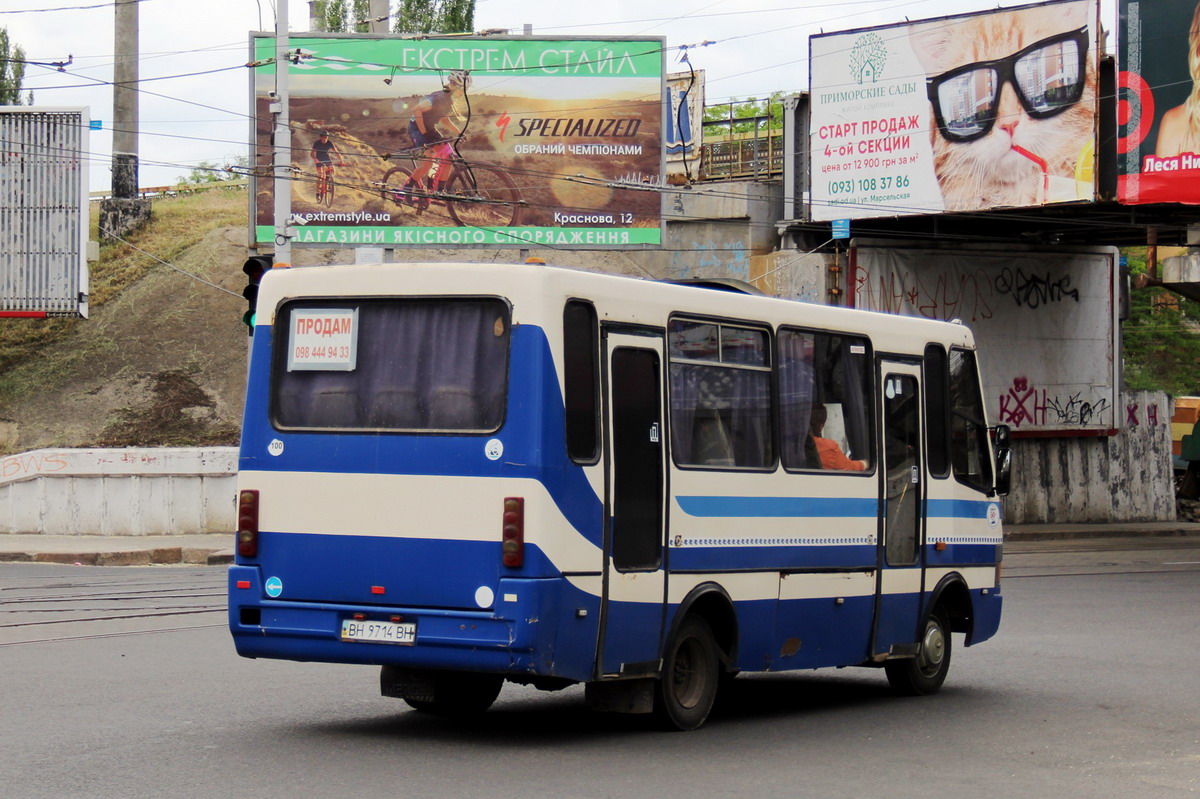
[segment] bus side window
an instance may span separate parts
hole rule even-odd
[[[595,462],[598,456],[599,393],[598,388],[599,348],[596,311],[591,303],[572,299],[565,304],[563,320],[564,351],[563,356],[566,447],[569,457],[578,462]]]
[[[981,491],[988,491],[992,484],[992,479],[985,419],[978,372],[974,352],[953,348],[950,353],[949,364],[951,458],[953,474],[958,481]]]
[[[782,328],[778,334],[778,381],[782,461],[786,469],[823,469],[822,462],[813,435],[813,412],[820,405],[826,418],[821,421],[822,437],[834,442],[845,458],[829,458],[830,462],[841,461],[840,471],[870,471],[874,463],[873,408],[873,363],[867,339],[857,336]],[[859,462],[850,467],[844,460]]]
[[[943,478],[949,476],[950,418],[948,411],[949,391],[947,357],[946,349],[940,344],[928,344],[925,350],[924,359],[925,410],[926,428],[926,451],[929,474]]]

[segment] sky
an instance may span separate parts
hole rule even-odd
[[[849,0],[843,3],[814,0],[517,0],[477,0],[475,29],[503,28],[519,35],[530,24],[534,34],[557,36],[664,36],[669,49],[685,46],[693,68],[705,70],[707,104],[808,90],[808,36],[818,34],[1025,4],[992,0]],[[202,162],[226,163],[247,152],[249,129],[248,41],[251,30],[275,30],[275,0],[142,0],[140,7],[140,186],[172,185]],[[24,84],[38,107],[88,107],[91,120],[101,120],[102,129],[89,135],[91,191],[110,187],[114,9],[110,0],[0,0],[0,25],[33,63],[27,66]],[[308,1],[289,0],[287,12],[292,33],[308,31]],[[1110,30],[1116,26],[1112,0],[1104,0],[1100,20]],[[679,49],[668,50],[667,71],[683,71]],[[71,60],[61,71],[52,65]]]

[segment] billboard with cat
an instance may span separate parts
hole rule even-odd
[[[1152,3],[1133,0],[1119,2],[1120,28],[1119,120],[1121,125],[1117,146],[1118,176],[1118,201],[1130,204],[1168,202],[1200,204],[1200,5],[1194,0],[1156,0]]]
[[[810,39],[811,169],[812,219],[817,220],[878,217],[1027,206],[1094,199],[1095,130],[1099,23],[1097,0],[1068,0],[815,36]]]

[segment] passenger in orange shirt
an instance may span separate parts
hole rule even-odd
[[[828,415],[827,409],[821,404],[813,405],[810,426],[813,438],[816,446],[822,469],[852,471],[864,471],[867,467],[867,462],[863,460],[854,460],[848,457],[834,440],[821,437]]]

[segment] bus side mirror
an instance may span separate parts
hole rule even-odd
[[[1011,447],[1011,436],[1010,429],[1008,425],[1001,424],[994,427],[994,440],[997,447],[1006,449]]]
[[[998,425],[995,429],[995,453],[996,461],[994,491],[997,496],[1008,496],[1011,486],[1012,458],[1010,428],[1006,425]]]

